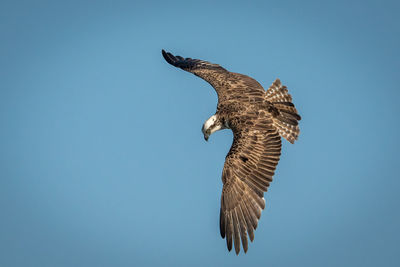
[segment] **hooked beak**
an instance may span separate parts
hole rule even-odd
[[[208,131],[209,130],[206,130],[203,124],[202,131],[202,132],[204,136],[205,141],[208,141],[209,135],[210,135]]]

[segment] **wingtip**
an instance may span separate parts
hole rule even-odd
[[[162,54],[164,58],[169,64],[174,65],[174,63],[176,59],[174,59],[174,57],[171,53],[167,52],[163,49],[162,50]]]
[[[169,60],[168,55],[168,54],[163,48],[162,50],[162,54],[165,60],[168,61]]]
[[[232,239],[229,240],[228,236],[226,239],[227,241],[227,248],[229,252],[232,250]]]
[[[251,232],[251,235],[249,232],[249,237],[251,242],[255,241],[254,240],[254,232]]]

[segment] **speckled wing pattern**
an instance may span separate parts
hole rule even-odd
[[[265,207],[264,193],[268,190],[281,154],[281,136],[292,143],[298,138],[299,132],[298,122],[301,118],[293,104],[292,99],[285,86],[283,86],[278,78],[267,91],[255,80],[245,75],[230,72],[218,65],[200,60],[175,56],[162,50],[162,54],[167,62],[186,71],[193,73],[211,84],[218,94],[218,104],[217,113],[229,121],[229,128],[233,131],[234,139],[231,148],[226,157],[222,175],[223,187],[220,214],[220,232],[222,237],[226,239],[228,251],[234,246],[237,255],[240,251],[240,244],[242,244],[244,251],[248,251],[248,237],[252,242],[254,238],[254,232],[257,227],[262,211]]]
[[[180,56],[175,56],[168,52],[162,50],[162,55],[167,62],[172,65],[192,73],[208,82],[217,91],[219,102],[226,100],[234,99],[235,101],[247,100],[251,97],[255,98],[259,101],[263,99],[265,95],[265,91],[261,85],[255,80],[245,75],[228,71],[219,65],[202,60],[189,58],[184,58]]]
[[[262,211],[265,207],[264,193],[268,190],[269,185],[273,178],[274,172],[279,160],[281,152],[281,139],[277,131],[273,126],[272,116],[266,112],[261,111],[259,112],[246,112],[239,121],[235,121],[236,125],[232,125],[234,136],[234,140],[231,148],[226,158],[222,176],[223,186],[221,201],[220,218],[220,232],[222,237],[226,239],[228,250],[232,250],[232,241],[235,248],[235,252],[238,254],[240,250],[240,239],[244,250],[247,253],[248,245],[247,234],[252,242],[254,239],[254,231],[257,227]]]

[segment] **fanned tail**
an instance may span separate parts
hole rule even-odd
[[[266,92],[266,99],[271,103],[272,103],[277,112],[273,112],[273,122],[274,126],[278,129],[279,134],[291,143],[298,139],[300,132],[298,122],[301,118],[292,102],[292,97],[288,92],[287,87],[282,85],[280,80],[276,79]]]

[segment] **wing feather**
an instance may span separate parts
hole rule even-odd
[[[265,208],[264,192],[267,191],[279,159],[281,147],[281,139],[277,130],[272,127],[272,120],[265,120],[263,127],[268,130],[264,131],[251,129],[247,131],[238,133],[234,131],[234,140],[231,149],[226,158],[222,178],[224,185],[221,200],[220,222],[221,236],[227,238],[228,247],[232,246],[232,242],[228,240],[233,240],[235,251],[238,254],[240,250],[240,240],[245,252],[247,252],[248,246],[248,236],[252,242],[254,239],[254,231],[257,227],[261,215],[261,211]]]
[[[232,212],[233,223],[234,231],[234,246],[236,254],[238,254],[240,250],[240,240],[239,227],[239,223],[237,218],[236,207],[235,207]]]
[[[226,234],[227,247],[230,252],[232,248],[232,241],[233,225],[231,212],[228,212],[227,215],[228,215],[226,219],[227,219],[226,232],[227,236]]]
[[[252,215],[249,212],[245,203],[243,202],[240,203],[240,204],[242,212],[243,212],[243,216],[246,222],[246,227],[250,240],[253,241],[254,239],[254,231],[253,233],[254,228]],[[247,247],[247,242],[246,245]]]
[[[241,204],[239,204],[237,208],[238,222],[239,222],[240,234],[243,248],[245,252],[246,253],[248,249],[248,243],[246,231],[247,227],[247,225],[241,206]]]
[[[172,65],[192,73],[208,82],[216,91],[220,100],[233,99],[245,101],[251,98],[255,100],[263,101],[265,95],[265,91],[261,85],[257,81],[250,77],[242,74],[230,72],[224,68],[217,64],[214,64],[207,61],[189,58],[184,58],[180,56],[175,56],[168,52],[162,50],[162,54],[165,60]]]

